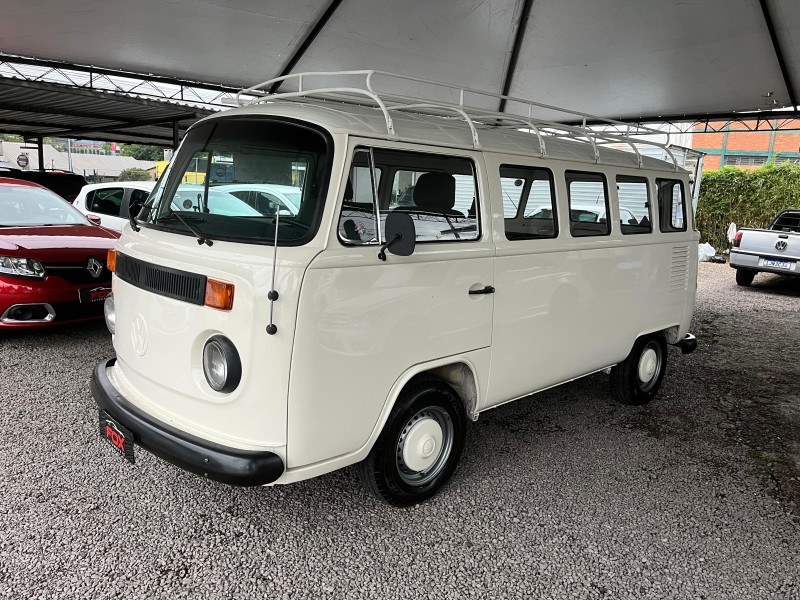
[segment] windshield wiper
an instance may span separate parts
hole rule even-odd
[[[209,246],[213,246],[213,241],[206,236],[194,226],[190,224],[189,220],[180,215],[178,212],[172,212],[171,214],[163,216],[156,220],[157,223],[162,222],[173,217],[177,218],[197,239],[199,245],[205,244]],[[205,222],[204,218],[199,221]]]

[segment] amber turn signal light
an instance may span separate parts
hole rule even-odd
[[[231,310],[233,305],[234,293],[234,285],[232,284],[212,279],[208,279],[206,285],[205,299],[204,304],[206,306],[222,310]]]
[[[109,249],[107,253],[107,269],[112,272],[116,272],[116,262],[117,254],[114,249]]]

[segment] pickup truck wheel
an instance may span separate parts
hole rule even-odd
[[[461,400],[451,387],[439,381],[427,381],[409,388],[399,398],[386,423],[382,432],[368,456],[360,465],[362,479],[375,496],[391,505],[400,506],[414,505],[430,498],[445,484],[455,469],[463,449],[466,427],[466,414]]]
[[[740,269],[736,269],[736,283],[741,286],[750,286],[754,278],[757,273],[758,272],[754,270],[744,269],[738,268]]]
[[[642,405],[653,399],[661,385],[666,369],[667,357],[665,337],[660,333],[639,337],[635,343],[628,357],[621,363],[611,369],[611,381],[613,393],[619,402],[630,405]]]

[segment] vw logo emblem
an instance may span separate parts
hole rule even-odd
[[[131,330],[131,340],[134,351],[140,356],[144,355],[147,349],[148,339],[148,332],[145,320],[140,313],[135,318],[132,323]]]
[[[103,268],[103,264],[95,258],[91,257],[88,261],[86,267],[87,270],[93,278],[97,279],[101,275]]]
[[[780,240],[776,242],[775,247],[777,250],[782,251],[786,249],[787,247],[787,242],[784,240]]]

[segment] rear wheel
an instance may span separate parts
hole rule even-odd
[[[428,381],[413,386],[403,393],[392,411],[382,432],[367,458],[360,465],[361,474],[367,486],[379,499],[396,506],[410,506],[426,500],[434,495],[450,477],[455,469],[463,449],[466,426],[466,416],[461,400],[451,387],[439,381]]]
[[[639,337],[635,343],[628,357],[621,363],[611,369],[611,379],[612,389],[617,400],[624,404],[637,405],[645,404],[654,398],[659,389],[665,373],[667,360],[666,342],[662,333]]]
[[[743,269],[736,269],[736,281],[738,285],[747,287],[751,285],[757,272],[753,270]]]

